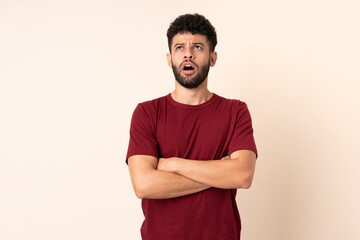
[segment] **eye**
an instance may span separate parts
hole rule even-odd
[[[182,46],[178,46],[174,49],[179,50],[183,49],[183,47]]]
[[[198,50],[202,49],[203,48],[199,45],[196,45],[194,48]]]

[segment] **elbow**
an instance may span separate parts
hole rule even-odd
[[[134,189],[136,197],[140,199],[148,198],[147,189],[147,187],[143,184],[136,184],[138,185],[134,186]]]
[[[152,190],[151,190],[152,188],[151,184],[149,184],[146,180],[144,181],[139,181],[135,184],[134,185],[134,190],[137,198],[142,199],[147,198],[151,198]]]
[[[134,186],[134,191],[137,198],[141,199],[145,198],[144,190],[142,189],[138,186]]]
[[[133,176],[131,180],[132,180],[132,183],[135,194],[137,198],[142,199],[148,198],[152,198],[156,191],[156,184],[154,184],[151,178],[152,178],[152,175],[146,174],[140,174],[142,175]]]
[[[252,179],[250,180],[251,179],[247,180],[244,180],[244,181],[241,186],[241,188],[245,189],[249,189],[251,187],[252,183]]]
[[[144,191],[138,188],[134,188],[135,193],[136,197],[140,199],[144,199],[145,198],[145,194]]]
[[[252,184],[253,176],[250,174],[239,174],[239,177],[237,181],[237,188],[245,189],[249,189],[250,188]]]

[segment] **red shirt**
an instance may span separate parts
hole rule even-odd
[[[245,149],[253,151],[257,156],[257,151],[254,139],[250,114],[246,104],[238,100],[226,99],[215,94],[205,103],[198,105],[188,105],[179,103],[173,100],[170,94],[159,98],[139,104],[134,111],[131,123],[129,147],[126,159],[133,155],[149,155],[159,158],[177,157],[196,160],[217,160],[236,151]],[[170,199],[142,199],[142,206],[145,219],[141,228],[142,240],[236,240],[240,239],[241,224],[238,210],[235,199],[237,189],[227,189],[211,188],[194,194]]]

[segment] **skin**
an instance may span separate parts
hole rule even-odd
[[[186,34],[184,35],[175,35],[173,39],[173,45],[171,50],[171,54],[167,54],[167,58],[169,67],[173,68],[174,75],[178,85],[179,84],[186,88],[186,89],[195,87],[202,83],[203,80],[207,79],[207,75],[210,67],[214,66],[216,61],[217,56],[216,52],[210,52],[208,47],[210,47],[206,43],[206,37],[204,42],[203,36],[196,34],[197,35]],[[183,67],[189,63],[193,63],[195,68],[195,73],[190,73],[183,71]],[[181,36],[191,37],[195,39],[191,42],[186,39],[179,39]],[[181,84],[182,81],[185,84]]]
[[[159,199],[178,197],[198,192],[213,187],[226,189],[245,188],[250,188],[255,170],[256,157],[255,153],[249,150],[238,150],[220,160],[197,161],[196,159],[170,158],[162,158],[158,159],[152,156],[142,155],[131,156],[128,160],[128,164],[133,187],[138,198]],[[217,58],[217,52],[210,52],[206,36],[198,34],[183,33],[175,35],[172,42],[171,53],[167,54],[167,61],[170,68],[174,66],[179,68],[180,73],[186,81],[191,81],[198,72],[201,67],[210,63],[211,68],[215,65]],[[207,89],[208,77],[197,88],[189,89],[182,86],[175,80],[175,90],[170,94],[175,101],[185,104],[192,105],[197,105],[207,101],[214,95]],[[192,74],[186,74],[180,70],[183,62],[190,59],[198,66]]]
[[[189,33],[185,33],[183,34],[178,34],[174,36],[172,42],[171,53],[167,53],[167,61],[170,68],[172,68],[173,65],[178,66],[186,60],[190,59],[195,62],[198,66],[201,66],[209,63],[210,59],[210,67],[214,67],[217,59],[217,52],[210,52],[209,45],[207,41],[206,36],[198,34],[193,35]],[[183,87],[175,80],[175,90],[171,94],[173,99],[178,102],[191,105],[197,105],[205,102],[212,97],[212,93],[207,89],[208,81],[207,77],[201,85],[194,89],[188,89]],[[189,79],[194,76],[186,76],[185,74],[181,73],[181,74]],[[198,68],[193,75],[197,74]]]

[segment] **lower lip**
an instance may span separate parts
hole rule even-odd
[[[182,72],[186,75],[190,75],[194,73],[195,71],[195,69],[191,70],[182,70]]]

